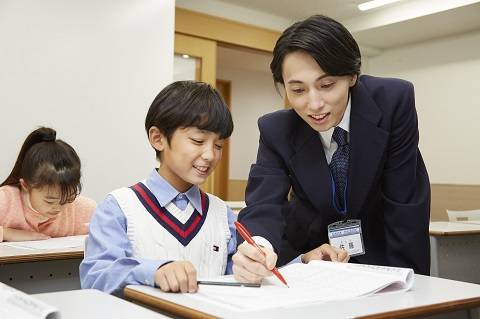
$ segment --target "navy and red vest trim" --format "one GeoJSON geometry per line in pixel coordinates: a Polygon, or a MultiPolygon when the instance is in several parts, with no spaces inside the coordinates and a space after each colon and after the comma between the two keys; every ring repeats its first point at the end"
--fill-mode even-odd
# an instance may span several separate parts
{"type": "Polygon", "coordinates": [[[184,225],[165,208],[161,206],[153,194],[144,184],[140,182],[130,187],[134,192],[142,204],[155,220],[161,225],[184,246],[188,245],[190,241],[194,238],[201,228],[207,216],[209,201],[208,197],[204,192],[200,191],[201,198],[202,214],[201,214],[195,209],[191,216],[184,225]]]}

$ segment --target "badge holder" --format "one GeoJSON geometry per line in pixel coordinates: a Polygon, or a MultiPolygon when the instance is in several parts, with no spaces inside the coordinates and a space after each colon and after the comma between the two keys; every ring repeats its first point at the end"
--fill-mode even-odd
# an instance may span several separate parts
{"type": "Polygon", "coordinates": [[[349,256],[351,257],[365,254],[360,220],[354,219],[356,220],[344,220],[333,223],[328,226],[328,234],[330,245],[334,247],[346,250],[349,256]]]}

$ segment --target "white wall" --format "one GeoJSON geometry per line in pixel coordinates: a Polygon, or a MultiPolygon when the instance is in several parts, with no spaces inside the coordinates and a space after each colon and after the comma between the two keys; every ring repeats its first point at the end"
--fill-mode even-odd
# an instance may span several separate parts
{"type": "MultiPolygon", "coordinates": [[[[217,69],[217,78],[231,81],[231,103],[232,115],[234,123],[234,130],[230,139],[230,148],[229,179],[240,179],[244,180],[248,179],[251,164],[256,161],[256,155],[258,147],[259,135],[257,124],[258,118],[263,115],[283,108],[283,100],[275,90],[270,72],[263,72],[251,70],[239,69],[222,67],[217,69]]],[[[244,59],[245,66],[249,64],[248,59],[244,59]]]]}
{"type": "Polygon", "coordinates": [[[382,55],[370,59],[368,68],[370,74],[404,78],[414,83],[416,94],[416,102],[419,119],[420,139],[420,148],[424,157],[430,177],[432,183],[473,184],[480,184],[480,131],[478,124],[480,117],[480,32],[476,32],[386,51],[382,55]]]}
{"type": "Polygon", "coordinates": [[[143,128],[145,115],[151,102],[160,89],[173,80],[174,0],[82,0],[0,0],[0,135],[0,179],[4,179],[12,168],[21,144],[28,133],[40,125],[56,128],[59,137],[72,145],[82,158],[84,195],[100,200],[110,191],[121,186],[127,186],[142,178],[154,167],[155,156],[149,145],[143,128]]]}

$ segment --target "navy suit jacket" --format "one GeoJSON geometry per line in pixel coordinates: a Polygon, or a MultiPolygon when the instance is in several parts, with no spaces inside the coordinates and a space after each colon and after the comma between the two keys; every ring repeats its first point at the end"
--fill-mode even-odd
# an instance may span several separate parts
{"type": "MultiPolygon", "coordinates": [[[[350,141],[350,152],[347,193],[348,218],[361,219],[366,254],[352,258],[352,262],[413,268],[417,274],[430,274],[430,249],[428,232],[430,209],[430,186],[427,172],[418,147],[419,135],[413,85],[409,82],[397,79],[381,78],[363,75],[351,90],[350,141]]],[[[279,265],[286,263],[300,253],[304,253],[328,241],[327,225],[343,218],[332,205],[331,176],[319,134],[298,116],[294,110],[289,109],[267,114],[259,119],[260,140],[256,163],[252,165],[246,191],[247,207],[240,212],[239,219],[253,235],[262,236],[271,242],[279,257],[279,265]]]]}

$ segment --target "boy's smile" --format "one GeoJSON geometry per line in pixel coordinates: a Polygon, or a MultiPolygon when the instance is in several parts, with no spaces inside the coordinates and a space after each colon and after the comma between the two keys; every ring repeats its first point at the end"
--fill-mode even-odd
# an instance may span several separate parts
{"type": "Polygon", "coordinates": [[[199,185],[205,182],[208,177],[213,171],[217,165],[222,155],[223,139],[220,139],[219,135],[209,131],[201,130],[196,127],[188,127],[186,128],[178,128],[173,134],[169,143],[165,137],[160,132],[157,139],[153,138],[152,146],[161,152],[160,165],[159,174],[163,177],[174,187],[180,192],[185,192],[193,185],[199,185]]]}

